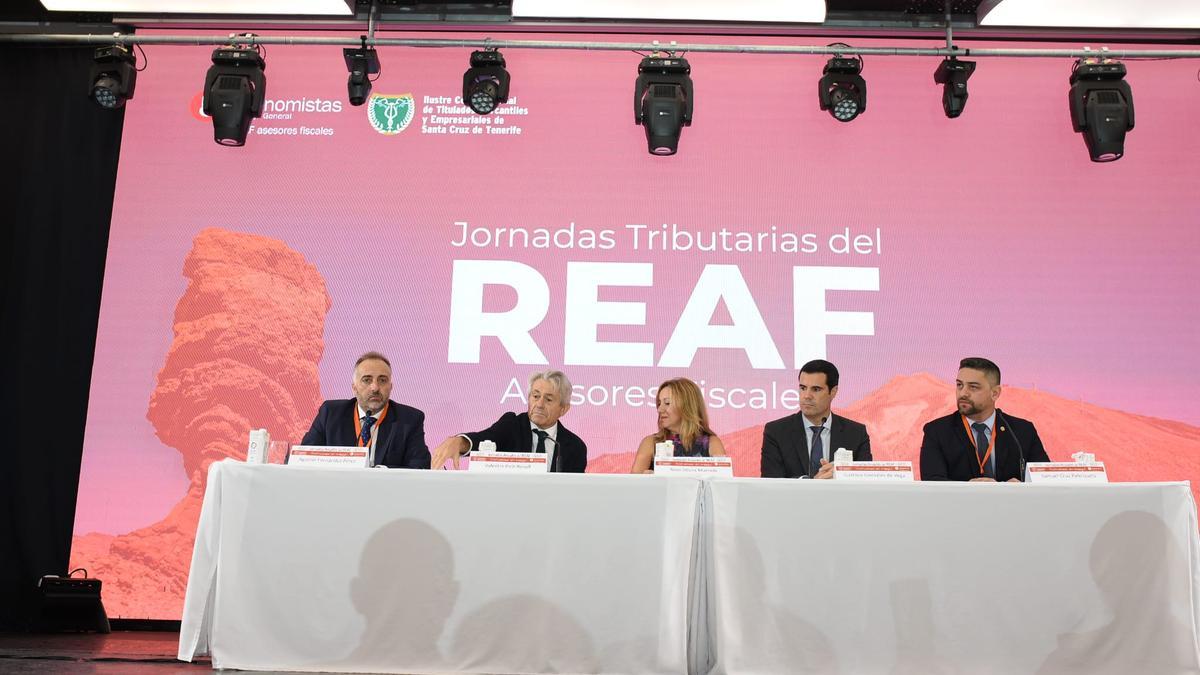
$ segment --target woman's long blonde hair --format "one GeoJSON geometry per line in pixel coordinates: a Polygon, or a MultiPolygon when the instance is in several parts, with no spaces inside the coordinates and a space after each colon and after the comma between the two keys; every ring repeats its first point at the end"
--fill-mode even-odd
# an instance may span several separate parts
{"type": "MultiPolygon", "coordinates": [[[[688,378],[674,378],[660,384],[656,396],[656,408],[664,388],[670,388],[673,393],[676,406],[679,410],[681,419],[677,432],[685,451],[690,451],[695,440],[701,435],[714,435],[710,428],[702,393],[697,385],[688,378]]],[[[668,440],[669,432],[661,427],[655,437],[657,443],[668,440]]]]}

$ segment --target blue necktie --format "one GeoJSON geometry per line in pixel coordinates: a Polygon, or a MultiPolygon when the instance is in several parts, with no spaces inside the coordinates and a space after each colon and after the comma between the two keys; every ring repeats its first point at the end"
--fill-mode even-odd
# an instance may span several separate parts
{"type": "Polygon", "coordinates": [[[989,444],[986,432],[988,427],[980,421],[972,424],[975,434],[977,455],[979,459],[983,464],[983,476],[994,478],[994,472],[992,468],[992,461],[983,462],[989,446],[989,444]]]}
{"type": "Polygon", "coordinates": [[[810,456],[810,477],[815,477],[821,466],[821,461],[824,457],[822,436],[823,426],[812,426],[811,428],[813,437],[810,445],[811,449],[810,456]]]}
{"type": "Polygon", "coordinates": [[[365,447],[369,446],[371,437],[371,431],[376,421],[377,420],[373,417],[369,415],[364,417],[360,437],[363,446],[365,447]]]}

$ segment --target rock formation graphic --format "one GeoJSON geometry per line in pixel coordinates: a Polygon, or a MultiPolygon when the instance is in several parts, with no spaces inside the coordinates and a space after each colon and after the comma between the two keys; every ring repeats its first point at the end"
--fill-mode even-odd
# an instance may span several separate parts
{"type": "Polygon", "coordinates": [[[184,262],[183,273],[190,283],[176,306],[173,339],[146,414],[161,442],[180,451],[190,483],[185,495],[160,522],[120,536],[89,534],[73,538],[72,567],[82,566],[104,581],[103,600],[110,617],[178,618],[181,614],[189,566],[209,464],[225,458],[245,459],[248,430],[265,427],[273,438],[299,439],[307,429],[320,400],[318,365],[324,349],[323,328],[331,302],[318,269],[279,240],[209,227],[198,234],[184,262]]]}

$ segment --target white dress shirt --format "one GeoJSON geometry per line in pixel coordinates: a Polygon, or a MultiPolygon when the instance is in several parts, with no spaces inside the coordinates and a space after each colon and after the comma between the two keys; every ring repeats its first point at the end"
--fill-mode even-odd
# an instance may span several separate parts
{"type": "MultiPolygon", "coordinates": [[[[996,412],[994,412],[986,419],[981,422],[986,425],[987,429],[985,433],[986,439],[990,446],[993,433],[994,425],[996,417],[996,412]]],[[[993,478],[996,474],[996,451],[994,447],[989,459],[989,463],[993,478]]],[[[971,439],[974,443],[975,437],[975,431],[973,426],[976,422],[966,417],[970,432],[971,439]]],[[[982,449],[986,452],[986,447],[982,449]]]]}
{"type": "MultiPolygon", "coordinates": [[[[552,427],[541,430],[548,434],[545,446],[547,465],[548,472],[553,466],[554,456],[557,446],[557,440],[556,438],[559,425],[557,421],[552,427]]],[[[530,429],[532,440],[531,450],[536,451],[538,441],[538,437],[534,430],[538,429],[537,425],[531,422],[530,429]]]]}
{"type": "MultiPolygon", "coordinates": [[[[364,417],[370,416],[375,418],[375,422],[372,427],[370,432],[369,453],[370,462],[369,466],[373,467],[376,465],[375,454],[376,441],[378,436],[380,414],[384,411],[381,410],[375,413],[369,413],[359,405],[357,408],[360,422],[364,422],[364,417]]],[[[360,439],[356,439],[355,441],[356,445],[360,439]]]]}
{"type": "MultiPolygon", "coordinates": [[[[811,460],[812,441],[814,428],[819,426],[821,429],[820,433],[822,442],[823,458],[827,461],[831,461],[831,421],[832,415],[826,415],[821,425],[816,425],[804,417],[806,435],[806,446],[808,449],[809,457],[811,460]]],[[[814,470],[820,470],[818,465],[814,470]]]]}

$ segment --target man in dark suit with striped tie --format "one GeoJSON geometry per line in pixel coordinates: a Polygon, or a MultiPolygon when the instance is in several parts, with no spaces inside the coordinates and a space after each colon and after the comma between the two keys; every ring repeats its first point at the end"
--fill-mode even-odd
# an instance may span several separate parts
{"type": "Polygon", "coordinates": [[[995,362],[979,357],[970,357],[961,360],[956,382],[957,411],[926,424],[920,454],[921,479],[988,482],[1003,481],[1019,482],[1023,480],[1024,466],[1027,462],[1046,462],[1050,461],[1034,425],[1028,421],[1005,413],[995,405],[1002,391],[1000,371],[995,362]]]}
{"type": "Polygon", "coordinates": [[[430,468],[430,454],[424,438],[424,413],[418,409],[389,400],[393,385],[390,363],[382,353],[371,351],[360,356],[355,362],[352,385],[355,398],[344,400],[329,400],[322,404],[310,429],[303,438],[301,445],[369,447],[370,466],[385,466],[395,468],[426,469],[430,468]]]}
{"type": "Polygon", "coordinates": [[[833,477],[833,454],[837,449],[844,448],[852,451],[854,461],[868,461],[872,459],[869,436],[864,424],[832,413],[831,404],[837,393],[840,376],[837,367],[829,361],[817,359],[804,364],[798,376],[798,383],[800,411],[787,417],[767,423],[764,428],[761,458],[761,476],[772,478],[808,478],[827,479],[833,477]]]}

